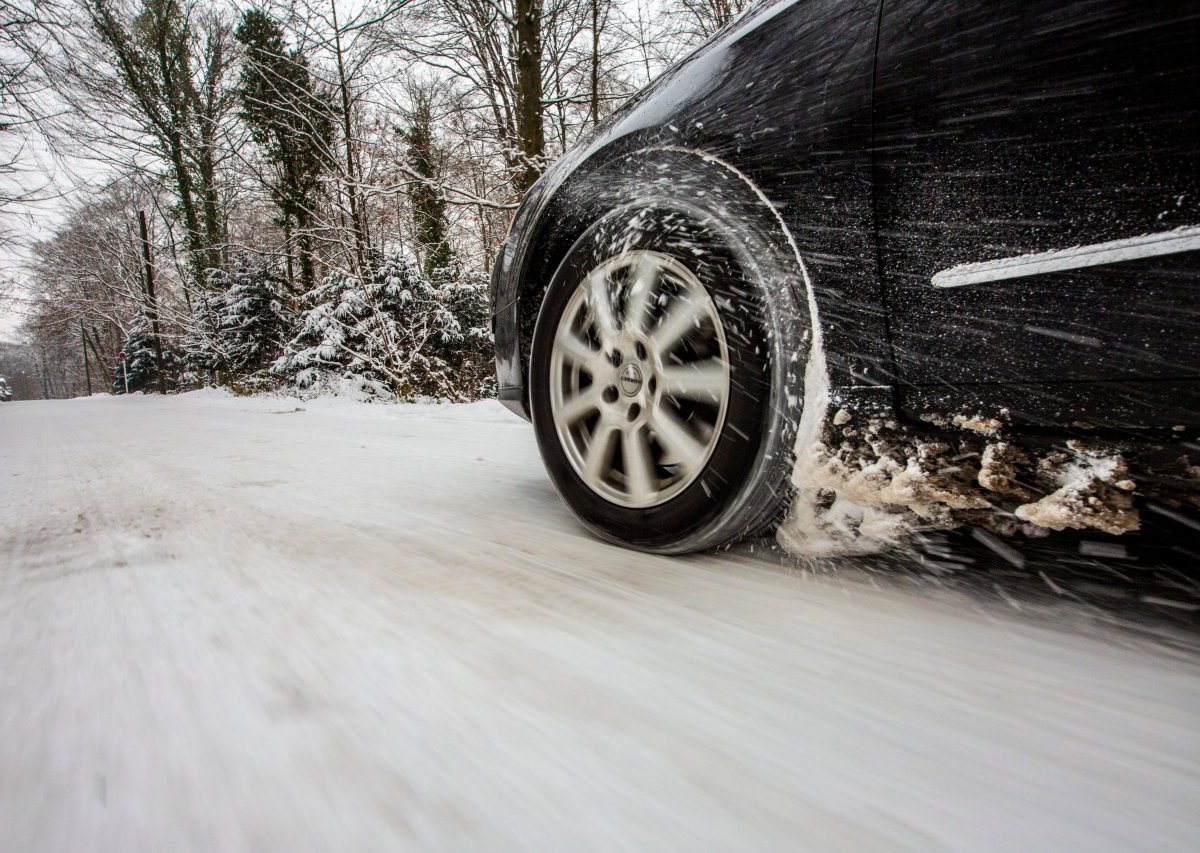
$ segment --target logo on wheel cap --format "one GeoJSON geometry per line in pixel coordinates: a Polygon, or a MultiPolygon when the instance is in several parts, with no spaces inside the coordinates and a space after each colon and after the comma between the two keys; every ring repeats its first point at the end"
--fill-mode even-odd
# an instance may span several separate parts
{"type": "Polygon", "coordinates": [[[628,363],[622,370],[619,377],[619,382],[622,392],[629,396],[635,396],[640,390],[643,383],[643,378],[640,370],[634,363],[628,363]]]}

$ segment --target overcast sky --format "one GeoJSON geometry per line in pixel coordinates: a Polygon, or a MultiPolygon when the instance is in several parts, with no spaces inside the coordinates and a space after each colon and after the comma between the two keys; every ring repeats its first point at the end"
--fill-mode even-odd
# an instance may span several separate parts
{"type": "MultiPolygon", "coordinates": [[[[31,245],[36,241],[48,238],[62,218],[69,196],[69,189],[74,182],[66,164],[58,163],[38,137],[25,141],[20,159],[26,169],[15,175],[0,175],[0,194],[17,194],[23,191],[34,191],[40,198],[26,203],[13,203],[0,210],[0,279],[20,282],[31,245]]],[[[17,293],[18,301],[0,299],[0,340],[13,340],[24,308],[17,293]]],[[[8,159],[17,140],[10,138],[0,141],[0,159],[8,159]]]]}

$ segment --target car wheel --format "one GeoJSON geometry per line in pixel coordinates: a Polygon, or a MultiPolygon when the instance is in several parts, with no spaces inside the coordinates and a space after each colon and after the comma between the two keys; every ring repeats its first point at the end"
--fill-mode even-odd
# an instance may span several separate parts
{"type": "Polygon", "coordinates": [[[567,253],[546,291],[535,329],[530,366],[530,402],[539,448],[554,484],[568,506],[587,527],[605,539],[649,551],[681,553],[714,547],[762,530],[778,517],[789,491],[796,393],[786,394],[797,365],[787,348],[796,324],[778,298],[779,289],[767,281],[771,251],[732,210],[724,216],[669,199],[643,201],[611,211],[588,228],[567,253]]]}

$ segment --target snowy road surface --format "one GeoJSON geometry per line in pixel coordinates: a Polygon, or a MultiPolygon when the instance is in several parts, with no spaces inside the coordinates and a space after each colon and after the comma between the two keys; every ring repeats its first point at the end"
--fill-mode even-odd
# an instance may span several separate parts
{"type": "Polygon", "coordinates": [[[636,554],[594,541],[568,517],[542,473],[529,427],[491,403],[460,407],[394,407],[231,398],[210,392],[183,396],[3,404],[0,418],[0,851],[354,850],[1200,850],[1200,663],[1185,626],[1142,632],[1076,618],[1076,604],[1009,606],[936,585],[906,586],[850,567],[808,566],[744,553],[673,559],[636,554]]]}

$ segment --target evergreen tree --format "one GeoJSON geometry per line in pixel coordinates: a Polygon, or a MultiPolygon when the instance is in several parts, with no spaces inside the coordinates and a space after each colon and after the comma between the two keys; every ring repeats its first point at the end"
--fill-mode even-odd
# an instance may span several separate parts
{"type": "Polygon", "coordinates": [[[319,198],[321,177],[330,163],[334,114],[328,93],[321,90],[310,73],[308,61],[299,48],[288,49],[282,27],[265,10],[251,9],[245,11],[234,35],[247,51],[237,91],[243,116],[254,139],[276,171],[276,178],[270,189],[273,202],[279,210],[278,224],[284,228],[288,244],[289,280],[293,231],[299,247],[301,291],[308,292],[315,285],[315,265],[312,240],[313,211],[319,198]]]}
{"type": "Polygon", "coordinates": [[[189,328],[183,339],[183,357],[188,370],[198,374],[217,374],[228,369],[220,338],[220,329],[228,277],[224,270],[208,270],[206,285],[193,296],[189,328]]]}
{"type": "Polygon", "coordinates": [[[291,320],[283,307],[285,281],[271,262],[254,262],[245,254],[235,257],[232,272],[220,273],[226,283],[218,311],[218,335],[221,357],[226,366],[237,375],[249,374],[266,367],[278,357],[290,336],[291,320]]]}
{"type": "MultiPolygon", "coordinates": [[[[480,327],[463,328],[452,303],[458,298],[478,311],[477,294],[456,296],[454,287],[433,285],[406,259],[394,255],[372,265],[372,276],[365,282],[344,273],[331,274],[310,296],[297,333],[272,371],[292,378],[302,387],[310,386],[333,374],[359,376],[368,386],[407,399],[422,395],[460,400],[478,397],[480,384],[474,374],[465,382],[456,374],[455,353],[462,351],[464,342],[478,340],[480,327]]],[[[480,319],[471,313],[471,323],[480,319]]]]}
{"type": "Polygon", "coordinates": [[[242,252],[233,258],[230,271],[210,269],[205,289],[194,297],[191,326],[183,342],[184,358],[189,369],[195,372],[225,374],[227,379],[250,375],[268,366],[279,356],[292,333],[292,319],[285,308],[284,279],[277,266],[269,261],[256,261],[242,252]]]}
{"type": "MultiPolygon", "coordinates": [[[[120,394],[126,391],[126,375],[128,379],[128,391],[132,393],[157,390],[158,377],[154,337],[149,317],[144,309],[138,311],[127,334],[123,349],[125,356],[124,364],[118,363],[114,374],[113,393],[120,394]]],[[[177,386],[176,377],[181,365],[178,355],[164,345],[163,350],[163,364],[167,387],[172,390],[177,386]]]]}
{"type": "Polygon", "coordinates": [[[491,315],[488,283],[484,279],[469,278],[456,281],[443,280],[439,286],[439,299],[455,319],[455,332],[443,338],[437,350],[438,356],[446,362],[448,371],[463,394],[471,398],[495,396],[496,391],[494,339],[491,330],[491,315]]]}

